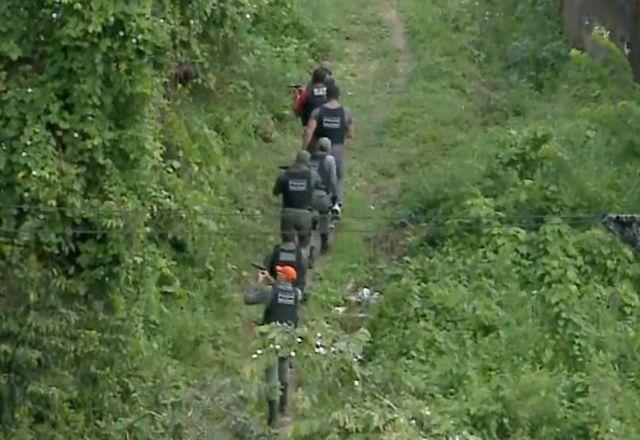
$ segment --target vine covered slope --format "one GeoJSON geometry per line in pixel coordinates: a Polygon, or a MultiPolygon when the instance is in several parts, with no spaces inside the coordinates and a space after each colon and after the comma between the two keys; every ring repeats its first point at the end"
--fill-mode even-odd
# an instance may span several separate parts
{"type": "Polygon", "coordinates": [[[273,177],[273,160],[266,165],[258,153],[267,141],[275,159],[290,154],[292,134],[297,131],[288,111],[289,94],[285,85],[306,77],[313,57],[326,51],[302,6],[292,0],[136,1],[87,0],[3,1],[0,6],[0,294],[1,425],[5,434],[21,438],[168,438],[184,434],[194,438],[223,438],[228,435],[251,436],[264,430],[253,414],[252,383],[240,380],[243,355],[236,336],[241,333],[240,305],[232,293],[241,251],[253,250],[268,240],[251,232],[259,227],[249,213],[264,206],[263,199],[250,189],[273,177]]]}

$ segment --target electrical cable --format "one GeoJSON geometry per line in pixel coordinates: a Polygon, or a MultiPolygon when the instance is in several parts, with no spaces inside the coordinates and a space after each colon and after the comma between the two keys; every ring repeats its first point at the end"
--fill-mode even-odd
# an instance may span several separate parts
{"type": "MultiPolygon", "coordinates": [[[[202,215],[206,214],[221,217],[268,218],[279,218],[281,213],[260,211],[254,212],[245,212],[241,209],[233,211],[223,211],[197,205],[192,208],[165,208],[146,210],[142,208],[131,209],[127,208],[80,208],[39,205],[0,205],[0,211],[14,210],[42,212],[59,212],[79,214],[101,214],[105,213],[116,214],[129,214],[138,212],[152,216],[156,216],[164,212],[172,214],[177,213],[192,213],[202,215]]],[[[356,219],[369,219],[399,221],[419,221],[423,222],[440,220],[449,221],[464,221],[468,220],[477,221],[478,217],[441,215],[416,214],[409,212],[402,212],[393,216],[373,215],[350,215],[349,218],[356,219]]],[[[515,215],[495,215],[499,219],[545,219],[549,218],[570,219],[597,219],[601,218],[601,213],[561,213],[559,214],[537,214],[515,215]]]]}
{"type": "MultiPolygon", "coordinates": [[[[173,228],[157,228],[146,226],[140,233],[149,236],[164,236],[168,238],[194,238],[198,239],[221,237],[268,236],[278,236],[281,232],[272,230],[257,230],[249,226],[245,229],[234,227],[223,228],[213,231],[209,230],[200,232],[183,230],[179,227],[173,228]]],[[[453,223],[441,224],[434,224],[424,223],[407,225],[410,227],[423,229],[427,233],[483,232],[493,231],[499,229],[518,228],[527,229],[542,225],[523,222],[495,223],[488,223],[482,218],[466,218],[462,221],[458,217],[453,223]]],[[[72,228],[63,228],[59,230],[41,227],[27,228],[0,228],[0,233],[6,241],[7,235],[12,236],[14,240],[22,241],[30,236],[34,238],[41,234],[75,236],[95,236],[119,234],[125,236],[135,233],[133,229],[125,227],[108,229],[72,228]]],[[[370,229],[364,228],[335,228],[336,235],[378,235],[386,233],[401,231],[405,228],[388,227],[370,229]]],[[[572,227],[587,226],[595,223],[600,218],[577,216],[575,217],[566,217],[563,223],[572,227]]],[[[531,216],[518,218],[539,220],[546,218],[541,216],[531,216]]]]}

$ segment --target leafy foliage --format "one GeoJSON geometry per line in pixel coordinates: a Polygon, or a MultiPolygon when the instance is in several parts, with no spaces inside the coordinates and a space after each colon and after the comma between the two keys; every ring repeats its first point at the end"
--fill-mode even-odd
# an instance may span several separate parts
{"type": "MultiPolygon", "coordinates": [[[[637,385],[638,267],[632,253],[596,224],[601,211],[632,210],[637,201],[638,173],[634,154],[639,132],[628,124],[636,117],[640,97],[623,56],[606,40],[594,35],[606,56],[597,61],[569,48],[563,42],[554,1],[493,2],[408,0],[399,2],[409,24],[409,36],[416,63],[410,89],[387,128],[385,143],[411,149],[403,170],[407,175],[403,195],[391,204],[410,228],[409,252],[399,265],[374,276],[386,284],[382,301],[364,324],[369,335],[354,384],[352,372],[324,363],[323,381],[311,384],[317,411],[299,422],[298,438],[439,438],[482,439],[531,438],[634,438],[639,435],[637,385]]],[[[379,255],[382,267],[390,265],[388,255],[379,255]]],[[[336,314],[325,308],[325,320],[336,314]]]]}
{"type": "Polygon", "coordinates": [[[161,438],[203,435],[208,438],[259,435],[263,429],[253,415],[253,384],[238,376],[246,353],[222,349],[236,342],[240,328],[239,301],[231,295],[233,278],[221,276],[237,264],[236,249],[254,249],[261,239],[247,232],[255,225],[235,209],[263,207],[261,198],[246,198],[236,188],[249,187],[257,156],[249,154],[266,126],[275,152],[287,150],[289,125],[280,123],[289,103],[285,84],[303,75],[313,55],[326,49],[315,42],[313,27],[297,2],[286,0],[147,1],[129,2],[62,0],[31,2],[7,0],[0,5],[0,151],[1,273],[0,346],[2,427],[4,435],[19,438],[161,438]]]}
{"type": "MultiPolygon", "coordinates": [[[[232,273],[263,244],[255,228],[275,225],[254,218],[266,206],[260,189],[270,182],[272,162],[283,158],[299,134],[288,118],[284,85],[299,78],[311,55],[330,52],[326,28],[348,41],[361,31],[377,42],[387,37],[379,17],[363,13],[368,1],[239,0],[134,2],[48,0],[39,4],[9,0],[0,5],[0,149],[1,275],[0,346],[2,429],[7,438],[260,438],[263,364],[278,354],[294,354],[302,375],[293,438],[638,438],[637,285],[640,275],[631,253],[592,223],[598,211],[632,209],[637,200],[638,94],[624,58],[600,35],[593,36],[605,56],[596,61],[567,47],[560,33],[555,1],[400,0],[415,63],[410,87],[385,127],[376,127],[374,142],[392,146],[407,180],[403,194],[392,205],[410,231],[407,255],[397,263],[344,253],[339,272],[319,276],[309,309],[309,326],[293,333],[264,327],[251,343],[252,326],[243,326],[232,273]],[[385,285],[383,300],[366,319],[353,307],[343,305],[343,286],[353,276],[385,285]]],[[[372,93],[361,105],[388,98],[374,69],[388,74],[392,58],[380,44],[361,49],[379,65],[346,69],[340,80],[372,93]]],[[[366,248],[357,237],[339,237],[359,254],[366,248]]],[[[359,48],[347,47],[342,56],[360,56],[359,48]]]]}

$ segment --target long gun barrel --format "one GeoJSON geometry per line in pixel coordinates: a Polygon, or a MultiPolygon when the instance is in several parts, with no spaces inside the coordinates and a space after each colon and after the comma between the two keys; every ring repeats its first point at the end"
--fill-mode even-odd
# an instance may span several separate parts
{"type": "Polygon", "coordinates": [[[251,265],[255,268],[259,270],[266,271],[267,271],[267,268],[263,265],[255,263],[252,262],[251,265]]]}

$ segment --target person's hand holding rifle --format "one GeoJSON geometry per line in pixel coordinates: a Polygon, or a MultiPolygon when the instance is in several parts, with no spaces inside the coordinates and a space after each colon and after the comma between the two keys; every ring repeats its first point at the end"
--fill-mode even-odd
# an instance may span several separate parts
{"type": "Polygon", "coordinates": [[[264,285],[273,285],[277,282],[276,281],[268,272],[266,267],[262,265],[254,263],[251,263],[253,267],[257,268],[259,270],[258,277],[258,283],[264,285]]]}

